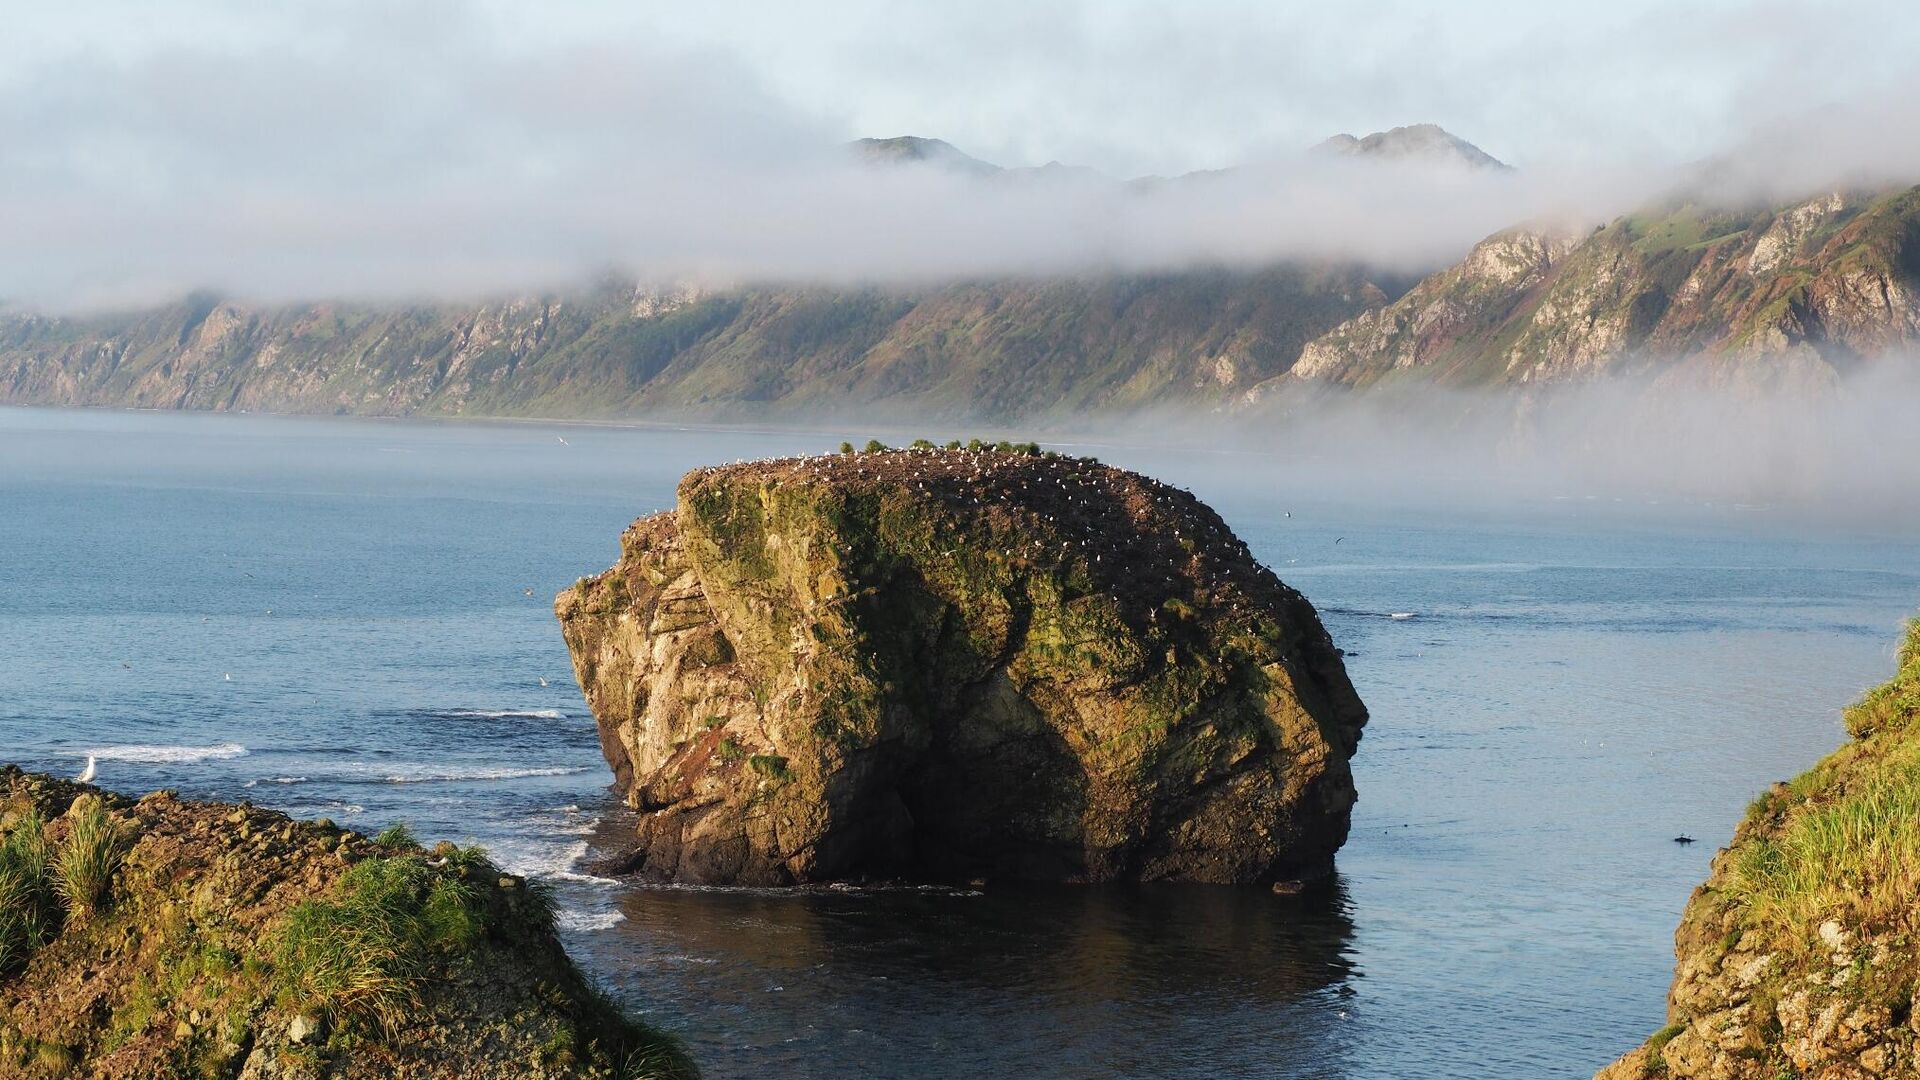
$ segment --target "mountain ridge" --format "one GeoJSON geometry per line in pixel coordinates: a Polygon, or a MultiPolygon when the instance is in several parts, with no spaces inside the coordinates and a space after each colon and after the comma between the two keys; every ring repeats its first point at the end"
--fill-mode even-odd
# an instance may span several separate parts
{"type": "MultiPolygon", "coordinates": [[[[1370,163],[1419,163],[1508,173],[1514,169],[1472,143],[1433,123],[1420,123],[1374,132],[1362,137],[1340,132],[1306,148],[1303,158],[1341,158],[1370,163]]],[[[858,138],[844,145],[855,160],[878,167],[929,166],[977,178],[1013,175],[1043,175],[1065,173],[1105,179],[1105,174],[1094,168],[1052,161],[1040,166],[1004,166],[971,155],[941,138],[910,135],[858,138]]],[[[1165,182],[1226,175],[1248,166],[1193,170],[1170,177],[1147,175],[1128,179],[1120,183],[1136,190],[1148,190],[1165,182]]]]}
{"type": "Polygon", "coordinates": [[[367,415],[485,416],[612,419],[648,416],[749,420],[786,415],[869,417],[876,407],[907,417],[1010,421],[1041,415],[1131,411],[1174,403],[1212,407],[1286,367],[1310,337],[1386,300],[1402,283],[1349,266],[1283,266],[1257,270],[963,282],[921,289],[621,287],[470,305],[249,305],[204,295],[154,310],[86,317],[0,316],[0,400],[8,403],[367,415]]]}
{"type": "Polygon", "coordinates": [[[1517,227],[1485,239],[1461,262],[1430,276],[1389,305],[1361,314],[1306,345],[1289,371],[1249,391],[1242,404],[1255,405],[1308,384],[1356,391],[1405,378],[1464,388],[1566,384],[1634,371],[1676,370],[1750,372],[1791,363],[1836,379],[1871,365],[1880,357],[1920,342],[1920,186],[1889,191],[1830,192],[1772,207],[1725,209],[1682,200],[1656,204],[1581,234],[1565,229],[1517,227]]]}
{"type": "MultiPolygon", "coordinates": [[[[1043,424],[1169,408],[1230,411],[1255,428],[1294,404],[1320,396],[1435,386],[1517,393],[1630,374],[1717,389],[1764,385],[1811,393],[1920,343],[1920,186],[1822,192],[1778,203],[1725,206],[1678,194],[1590,229],[1520,225],[1491,235],[1453,264],[1417,280],[1351,263],[1297,262],[1258,268],[967,280],[913,287],[603,285],[592,289],[479,303],[250,305],[202,293],[160,308],[100,315],[0,314],[0,403],[379,415],[758,421],[788,418],[1043,424]]],[[[946,154],[915,142],[903,152],[946,154]]]]}

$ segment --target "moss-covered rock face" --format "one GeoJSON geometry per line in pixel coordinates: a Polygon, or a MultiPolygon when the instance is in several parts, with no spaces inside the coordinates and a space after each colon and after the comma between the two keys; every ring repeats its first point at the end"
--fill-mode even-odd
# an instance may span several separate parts
{"type": "Polygon", "coordinates": [[[211,1077],[270,1080],[407,1078],[457,1080],[691,1078],[694,1071],[671,1041],[628,1021],[587,984],[555,940],[548,900],[533,883],[502,873],[474,849],[378,843],[323,822],[303,822],[253,807],[187,802],[160,791],[137,801],[9,767],[0,770],[0,1075],[9,1078],[136,1078],[211,1077]]]}
{"type": "Polygon", "coordinates": [[[1678,1076],[1739,1080],[1773,1080],[1778,1077],[1864,1078],[1920,1076],[1920,722],[1920,620],[1911,626],[1898,675],[1847,711],[1851,742],[1791,782],[1777,784],[1755,801],[1729,847],[1715,856],[1711,878],[1693,892],[1676,934],[1676,973],[1669,995],[1668,1026],[1600,1074],[1601,1080],[1678,1076]]]}
{"type": "Polygon", "coordinates": [[[925,449],[782,460],[699,470],[683,479],[676,510],[637,521],[624,535],[619,565],[559,595],[555,609],[620,787],[641,814],[640,843],[625,867],[651,877],[689,882],[780,884],[864,876],[1253,882],[1324,873],[1346,835],[1354,791],[1348,765],[1367,715],[1310,603],[1255,562],[1219,518],[1187,493],[1090,461],[1031,453],[925,449]]]}

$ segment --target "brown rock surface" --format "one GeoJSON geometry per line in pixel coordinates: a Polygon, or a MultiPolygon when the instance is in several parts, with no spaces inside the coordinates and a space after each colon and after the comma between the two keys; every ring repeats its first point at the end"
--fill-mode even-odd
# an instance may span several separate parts
{"type": "Polygon", "coordinates": [[[863,877],[1262,882],[1323,874],[1346,834],[1354,792],[1348,765],[1367,715],[1310,603],[1257,564],[1217,516],[1187,493],[1089,460],[1014,452],[928,449],[793,459],[696,470],[682,481],[676,510],[635,522],[614,568],[559,595],[555,607],[618,784],[641,814],[640,844],[622,868],[660,879],[709,883],[779,884],[863,877]]]}

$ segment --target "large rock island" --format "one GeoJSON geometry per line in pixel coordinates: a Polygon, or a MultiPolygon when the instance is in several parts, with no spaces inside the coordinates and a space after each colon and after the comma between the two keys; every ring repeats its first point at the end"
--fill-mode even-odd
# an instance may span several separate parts
{"type": "Polygon", "coordinates": [[[866,877],[941,879],[1291,881],[1323,874],[1346,836],[1354,791],[1348,764],[1367,716],[1312,605],[1255,561],[1217,515],[1187,493],[1094,461],[1002,448],[884,450],[700,468],[681,481],[676,509],[639,520],[623,534],[620,563],[560,594],[555,608],[619,787],[640,814],[639,844],[620,868],[659,880],[732,884],[784,884],[866,877]]]}
{"type": "Polygon", "coordinates": [[[1790,782],[1776,784],[1753,803],[1729,847],[1715,857],[1710,879],[1693,892],[1675,936],[1677,964],[1668,1002],[1668,1026],[1600,1074],[1600,1080],[1638,1080],[1672,1076],[1740,1080],[1804,1077],[1832,1080],[1920,1076],[1920,832],[1920,620],[1910,625],[1898,674],[1845,713],[1851,742],[1790,782]]]}

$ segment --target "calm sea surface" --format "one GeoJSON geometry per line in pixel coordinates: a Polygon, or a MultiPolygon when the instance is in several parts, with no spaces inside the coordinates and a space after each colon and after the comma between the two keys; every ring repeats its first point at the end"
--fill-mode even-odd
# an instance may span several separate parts
{"type": "Polygon", "coordinates": [[[1300,900],[1219,888],[835,891],[641,889],[573,872],[590,841],[625,828],[550,609],[555,592],[616,558],[618,533],[634,516],[670,505],[676,478],[696,464],[834,447],[842,435],[0,410],[0,759],[67,773],[96,753],[103,785],[255,802],[368,830],[406,820],[421,837],[478,840],[510,868],[554,879],[574,955],[635,1009],[684,1036],[711,1077],[1570,1077],[1588,1074],[1661,1024],[1676,914],[1752,795],[1838,744],[1837,708],[1888,672],[1900,621],[1920,604],[1920,537],[1823,529],[1764,508],[1622,503],[1575,497],[1420,510],[1303,487],[1299,464],[1258,456],[1096,448],[1098,455],[1194,489],[1324,615],[1374,716],[1354,765],[1361,798],[1332,895],[1300,900]]]}

